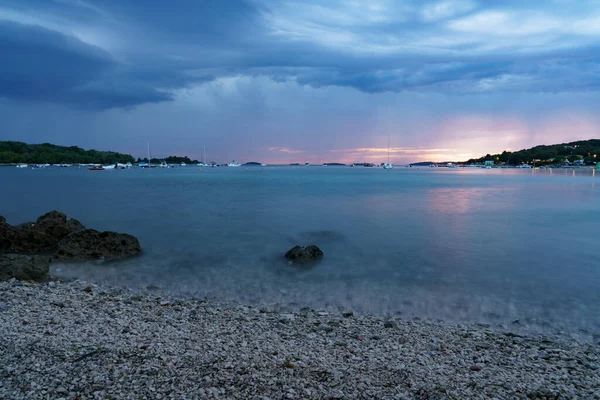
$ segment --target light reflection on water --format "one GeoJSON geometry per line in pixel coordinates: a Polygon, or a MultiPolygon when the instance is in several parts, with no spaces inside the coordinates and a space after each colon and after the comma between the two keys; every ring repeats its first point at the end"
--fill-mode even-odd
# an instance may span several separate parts
{"type": "Polygon", "coordinates": [[[553,326],[575,331],[600,332],[600,277],[597,241],[600,211],[594,170],[557,170],[405,169],[293,168],[205,169],[202,173],[192,167],[184,169],[89,172],[81,169],[33,170],[0,169],[0,177],[7,196],[0,197],[0,211],[12,224],[30,220],[53,208],[80,219],[88,227],[132,233],[139,237],[145,251],[144,256],[118,264],[54,266],[60,275],[141,288],[151,284],[172,295],[187,295],[297,307],[306,305],[318,308],[350,309],[360,312],[409,315],[459,321],[470,320],[508,323],[516,319],[531,327],[553,326]],[[283,252],[296,244],[317,243],[327,255],[321,264],[309,269],[292,268],[280,259],[283,252]]]}

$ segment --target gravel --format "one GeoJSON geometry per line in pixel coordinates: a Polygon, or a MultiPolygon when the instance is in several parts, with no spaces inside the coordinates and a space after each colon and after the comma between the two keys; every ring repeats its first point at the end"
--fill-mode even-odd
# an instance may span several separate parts
{"type": "Polygon", "coordinates": [[[453,325],[437,322],[357,315],[348,311],[338,314],[314,310],[283,314],[273,310],[244,305],[227,305],[191,299],[171,299],[148,293],[98,286],[79,281],[63,283],[57,281],[50,284],[0,282],[0,395],[1,399],[315,399],[600,399],[600,345],[567,339],[530,337],[477,325],[453,325]]]}

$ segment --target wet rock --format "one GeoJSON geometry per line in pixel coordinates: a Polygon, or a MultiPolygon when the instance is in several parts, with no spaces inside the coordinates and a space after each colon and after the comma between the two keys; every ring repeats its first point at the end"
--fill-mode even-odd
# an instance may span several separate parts
{"type": "Polygon", "coordinates": [[[0,281],[8,280],[15,277],[17,280],[34,281],[41,281],[47,278],[49,270],[49,262],[48,258],[40,256],[35,256],[12,254],[7,254],[3,255],[0,255],[0,281]]]}
{"type": "Polygon", "coordinates": [[[285,254],[285,258],[291,262],[297,264],[304,264],[314,262],[322,258],[323,254],[322,250],[317,247],[316,245],[300,246],[297,245],[291,249],[285,254]]]}
{"type": "Polygon", "coordinates": [[[131,235],[107,231],[101,232],[91,229],[75,232],[69,235],[59,242],[57,251],[53,258],[57,260],[76,260],[99,259],[113,260],[125,258],[137,255],[141,253],[141,247],[138,239],[131,235]]]}
{"type": "Polygon", "coordinates": [[[6,219],[2,216],[0,216],[0,253],[4,253],[10,251],[12,244],[12,227],[6,223],[6,219]]]}
{"type": "Polygon", "coordinates": [[[74,232],[80,231],[86,228],[80,222],[74,219],[68,220],[66,214],[55,211],[52,211],[39,217],[36,222],[30,222],[15,226],[8,225],[3,217],[0,220],[0,253],[35,254],[50,251],[55,248],[60,241],[68,235],[74,232]]]}

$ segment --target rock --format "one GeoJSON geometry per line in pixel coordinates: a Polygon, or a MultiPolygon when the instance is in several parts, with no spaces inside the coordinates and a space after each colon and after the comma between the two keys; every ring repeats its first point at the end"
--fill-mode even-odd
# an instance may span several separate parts
{"type": "Polygon", "coordinates": [[[384,328],[394,328],[395,326],[394,322],[389,320],[388,320],[384,322],[384,328]]]}
{"type": "Polygon", "coordinates": [[[295,319],[295,318],[294,314],[282,314],[280,315],[279,316],[279,322],[286,323],[290,323],[294,321],[295,319]]]}
{"type": "Polygon", "coordinates": [[[328,333],[333,332],[334,328],[328,325],[319,325],[317,328],[318,331],[322,331],[328,333]]]}
{"type": "Polygon", "coordinates": [[[354,315],[353,312],[345,312],[342,314],[344,318],[348,318],[353,316],[354,315]]]}
{"type": "Polygon", "coordinates": [[[46,257],[12,254],[0,255],[0,281],[4,281],[13,278],[20,280],[33,281],[41,281],[47,278],[49,270],[49,261],[46,257]]]}
{"type": "Polygon", "coordinates": [[[60,241],[68,235],[74,232],[80,231],[86,228],[80,222],[74,219],[67,220],[67,215],[56,211],[52,211],[39,217],[35,223],[30,222],[15,226],[8,225],[4,217],[0,217],[0,253],[35,254],[50,251],[55,248],[60,241]]]}
{"type": "Polygon", "coordinates": [[[59,242],[57,251],[54,256],[54,259],[61,260],[72,260],[101,259],[112,260],[125,258],[137,255],[141,252],[141,247],[138,239],[131,235],[112,232],[107,231],[101,232],[91,229],[84,230],[72,233],[59,242]]]}
{"type": "Polygon", "coordinates": [[[316,245],[302,246],[297,245],[291,249],[285,254],[285,258],[293,263],[302,264],[313,262],[318,260],[323,257],[323,252],[316,245]]]}
{"type": "Polygon", "coordinates": [[[12,244],[12,233],[13,235],[12,227],[6,223],[6,219],[2,216],[0,216],[0,253],[4,253],[10,251],[12,244]]]}

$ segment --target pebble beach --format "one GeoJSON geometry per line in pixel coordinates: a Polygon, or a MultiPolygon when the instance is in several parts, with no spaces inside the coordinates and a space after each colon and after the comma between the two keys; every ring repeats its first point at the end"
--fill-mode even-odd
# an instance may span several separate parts
{"type": "Polygon", "coordinates": [[[197,299],[169,299],[151,291],[135,292],[128,289],[91,285],[83,281],[32,283],[13,281],[0,283],[0,399],[482,399],[600,399],[600,345],[593,343],[583,343],[566,338],[532,337],[483,325],[460,325],[353,314],[350,310],[341,314],[309,309],[293,312],[235,304],[225,305],[197,299]]]}

